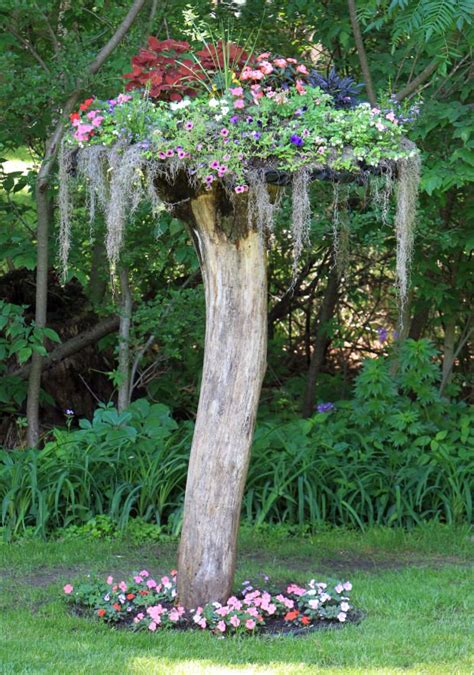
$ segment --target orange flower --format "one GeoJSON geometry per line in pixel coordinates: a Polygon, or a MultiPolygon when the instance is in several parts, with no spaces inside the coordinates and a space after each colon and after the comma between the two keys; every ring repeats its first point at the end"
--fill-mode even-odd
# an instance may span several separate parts
{"type": "Polygon", "coordinates": [[[135,594],[131,593],[130,593],[128,594],[127,594],[126,598],[129,600],[131,600],[135,598],[136,597],[135,594]]]}
{"type": "Polygon", "coordinates": [[[143,591],[139,591],[139,594],[143,596],[145,596],[149,594],[149,592],[147,591],[141,590],[143,591]]]}
{"type": "Polygon", "coordinates": [[[97,613],[99,617],[103,617],[106,613],[106,610],[104,609],[99,609],[97,612],[97,613]]]}
{"type": "Polygon", "coordinates": [[[301,619],[301,623],[304,625],[309,625],[311,622],[310,618],[307,616],[303,616],[301,619]]]}
{"type": "Polygon", "coordinates": [[[116,611],[120,611],[121,609],[121,605],[119,603],[115,603],[114,602],[113,607],[116,611]]]}
{"type": "Polygon", "coordinates": [[[299,610],[295,610],[290,612],[289,612],[285,615],[284,620],[287,621],[292,621],[296,619],[299,614],[299,610]]]}

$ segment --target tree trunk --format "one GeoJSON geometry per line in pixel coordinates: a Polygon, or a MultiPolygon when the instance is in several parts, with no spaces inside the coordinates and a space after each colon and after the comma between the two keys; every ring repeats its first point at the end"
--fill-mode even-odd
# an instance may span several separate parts
{"type": "Polygon", "coordinates": [[[316,384],[319,373],[324,362],[325,355],[330,341],[328,333],[328,329],[329,323],[333,317],[338,297],[339,283],[339,278],[337,269],[334,264],[329,273],[328,281],[319,316],[316,324],[315,333],[315,343],[309,367],[303,407],[303,417],[310,417],[314,411],[316,384]]]}
{"type": "Polygon", "coordinates": [[[237,537],[241,507],[260,392],[266,365],[267,321],[267,277],[265,244],[261,233],[248,228],[246,198],[238,198],[242,208],[234,206],[232,216],[223,217],[217,208],[215,195],[210,193],[196,197],[191,203],[194,220],[191,226],[193,238],[200,259],[206,299],[206,330],[204,363],[199,404],[188,472],[184,510],[184,520],[179,555],[178,594],[179,602],[189,608],[195,608],[210,601],[225,601],[231,594],[235,564],[237,537]]]}
{"type": "Polygon", "coordinates": [[[127,408],[130,403],[130,348],[129,344],[130,338],[130,331],[132,315],[132,298],[128,276],[128,269],[122,266],[119,270],[119,274],[121,293],[118,358],[118,372],[120,380],[118,387],[118,411],[122,412],[127,408]]]}
{"type": "MultiPolygon", "coordinates": [[[[50,207],[48,191],[53,168],[64,132],[64,122],[75,107],[79,99],[83,83],[79,82],[76,89],[70,95],[63,106],[61,115],[52,134],[47,142],[45,155],[38,174],[36,189],[37,213],[37,260],[35,326],[42,328],[46,326],[47,304],[48,243],[49,231],[49,222],[52,218],[52,202],[50,207]]],[[[28,422],[27,437],[28,446],[35,448],[38,444],[40,432],[39,411],[39,403],[42,367],[42,356],[34,352],[29,376],[27,406],[27,418],[28,422]]],[[[89,75],[95,75],[99,70],[130,29],[146,0],[134,0],[129,11],[113,35],[89,65],[87,70],[89,75]]]]}

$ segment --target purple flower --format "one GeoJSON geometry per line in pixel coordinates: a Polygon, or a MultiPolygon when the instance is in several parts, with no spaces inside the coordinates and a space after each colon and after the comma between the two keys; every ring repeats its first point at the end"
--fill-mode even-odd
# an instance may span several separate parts
{"type": "Polygon", "coordinates": [[[192,121],[188,121],[184,124],[184,128],[189,131],[193,129],[193,125],[194,126],[192,121]]]}
{"type": "Polygon", "coordinates": [[[226,137],[229,135],[229,130],[226,128],[222,128],[220,132],[220,135],[225,138],[226,137]]]}
{"type": "Polygon", "coordinates": [[[239,118],[239,116],[238,115],[234,115],[229,119],[230,123],[235,124],[238,122],[239,118]]]}
{"type": "Polygon", "coordinates": [[[247,123],[249,123],[253,122],[253,117],[249,116],[247,116],[246,119],[247,123]]]}
{"type": "Polygon", "coordinates": [[[329,402],[325,403],[317,404],[316,408],[317,412],[322,413],[327,413],[332,411],[335,407],[333,403],[329,402]]]}
{"type": "Polygon", "coordinates": [[[377,332],[379,341],[382,344],[388,340],[388,330],[384,327],[379,327],[381,328],[377,328],[377,332]]]}
{"type": "Polygon", "coordinates": [[[169,157],[173,157],[174,155],[174,150],[170,149],[169,148],[166,152],[166,156],[169,157]]]}
{"type": "Polygon", "coordinates": [[[292,136],[291,134],[290,141],[291,143],[298,147],[301,147],[304,143],[303,139],[298,135],[297,134],[293,134],[292,136]]]}
{"type": "Polygon", "coordinates": [[[220,165],[219,166],[219,161],[215,160],[212,163],[211,161],[210,168],[213,169],[218,169],[220,165]]]}
{"type": "Polygon", "coordinates": [[[71,409],[67,409],[63,412],[65,412],[65,414],[71,416],[69,415],[73,415],[75,414],[73,410],[71,409]]]}
{"type": "Polygon", "coordinates": [[[253,131],[253,136],[255,140],[259,140],[261,137],[261,132],[257,131],[255,131],[254,133],[253,131]]]}

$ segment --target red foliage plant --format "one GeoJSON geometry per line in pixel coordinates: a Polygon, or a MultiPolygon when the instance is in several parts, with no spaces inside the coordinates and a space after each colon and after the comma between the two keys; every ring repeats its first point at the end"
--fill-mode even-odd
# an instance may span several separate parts
{"type": "Polygon", "coordinates": [[[171,101],[179,101],[185,96],[196,96],[201,88],[199,84],[206,78],[206,72],[210,77],[224,67],[226,62],[238,71],[248,62],[249,57],[241,47],[220,41],[216,44],[207,45],[193,55],[191,45],[185,41],[170,39],[159,41],[156,37],[150,36],[148,40],[148,49],[140,49],[138,54],[132,58],[132,71],[122,76],[130,81],[126,85],[127,90],[150,86],[150,97],[171,101]]]}

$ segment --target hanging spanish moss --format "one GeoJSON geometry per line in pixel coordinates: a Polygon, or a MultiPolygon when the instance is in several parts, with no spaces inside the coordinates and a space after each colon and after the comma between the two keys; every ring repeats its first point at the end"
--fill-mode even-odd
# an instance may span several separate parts
{"type": "Polygon", "coordinates": [[[304,168],[299,170],[293,175],[292,188],[292,224],[293,246],[293,279],[296,279],[297,266],[304,246],[309,244],[309,238],[311,219],[311,209],[309,192],[310,176],[310,172],[304,168]]]}
{"type": "Polygon", "coordinates": [[[394,188],[394,184],[393,167],[388,163],[382,176],[376,176],[371,180],[372,186],[372,204],[380,211],[381,221],[385,226],[388,222],[388,217],[391,199],[394,188]]]}
{"type": "MultiPolygon", "coordinates": [[[[165,163],[146,158],[140,144],[129,145],[118,143],[111,148],[95,145],[70,151],[63,144],[59,155],[60,259],[65,276],[70,245],[73,188],[78,181],[85,186],[89,220],[93,223],[98,205],[104,212],[107,226],[106,249],[113,270],[117,262],[123,242],[125,225],[144,198],[151,202],[155,214],[164,208],[172,209],[174,205],[161,199],[156,186],[157,176],[172,185],[180,172],[186,171],[190,187],[198,189],[195,173],[181,161],[176,159],[165,163]]],[[[420,168],[420,159],[415,147],[411,143],[407,147],[411,154],[397,162],[397,202],[395,224],[397,243],[397,258],[396,265],[397,281],[402,307],[405,303],[409,281],[409,268],[413,245],[415,217],[420,168]]],[[[267,185],[265,169],[253,169],[248,172],[248,225],[264,233],[271,233],[282,190],[267,185]]],[[[292,175],[292,222],[294,279],[303,247],[308,244],[311,216],[309,187],[312,176],[308,169],[302,168],[292,175]]],[[[340,275],[346,264],[348,252],[349,231],[347,214],[349,187],[333,179],[332,226],[333,230],[335,259],[340,275]]],[[[374,199],[380,207],[383,221],[387,218],[394,180],[394,167],[386,163],[382,179],[374,178],[374,199]]],[[[231,186],[225,189],[234,197],[231,186]]]]}
{"type": "Polygon", "coordinates": [[[73,184],[73,154],[67,150],[63,141],[59,151],[59,188],[58,201],[60,217],[59,250],[59,257],[62,273],[63,280],[66,280],[71,238],[71,228],[73,208],[72,196],[73,184]]]}
{"type": "Polygon", "coordinates": [[[269,232],[273,232],[275,214],[279,205],[279,200],[278,198],[272,202],[265,176],[265,171],[261,169],[254,169],[248,172],[247,178],[249,186],[248,203],[248,224],[249,230],[256,226],[261,233],[269,232]]]}
{"type": "Polygon", "coordinates": [[[82,178],[84,183],[87,187],[86,192],[86,206],[89,213],[89,221],[92,226],[95,220],[97,200],[100,206],[105,213],[110,198],[109,191],[109,186],[106,173],[108,168],[108,151],[104,146],[94,145],[83,149],[78,155],[77,160],[77,173],[78,177],[82,178]]]}
{"type": "Polygon", "coordinates": [[[397,200],[395,221],[396,241],[396,265],[397,285],[399,290],[402,312],[406,301],[409,283],[410,264],[413,250],[416,213],[421,164],[419,152],[414,151],[411,156],[402,159],[397,162],[398,177],[396,195],[397,200]]]}

